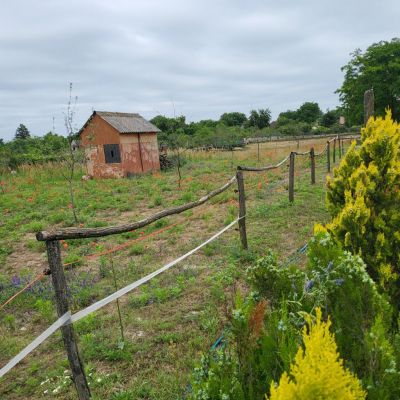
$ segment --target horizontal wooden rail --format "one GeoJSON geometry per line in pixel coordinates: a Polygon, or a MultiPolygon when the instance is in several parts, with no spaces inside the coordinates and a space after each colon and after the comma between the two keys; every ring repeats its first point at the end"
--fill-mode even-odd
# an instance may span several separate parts
{"type": "Polygon", "coordinates": [[[315,153],[315,157],[317,157],[323,155],[327,150],[328,145],[326,144],[324,148],[318,153],[315,153]]]}
{"type": "Polygon", "coordinates": [[[340,137],[341,140],[357,140],[361,139],[361,136],[356,136],[358,137],[340,137]]]}
{"type": "Polygon", "coordinates": [[[305,156],[310,154],[310,151],[305,151],[307,152],[293,152],[295,155],[300,156],[305,156]]]}
{"type": "Polygon", "coordinates": [[[278,168],[283,164],[289,159],[290,155],[288,155],[288,156],[277,164],[264,167],[258,167],[260,168],[252,167],[238,166],[237,168],[238,170],[255,172],[259,172],[266,171],[278,168]]]}
{"type": "Polygon", "coordinates": [[[76,239],[83,238],[100,237],[123,233],[138,229],[148,225],[164,217],[175,214],[178,214],[190,209],[194,208],[203,204],[213,197],[227,190],[236,180],[236,176],[234,176],[224,185],[214,190],[197,200],[180,206],[163,210],[146,218],[136,222],[115,226],[100,228],[69,228],[50,231],[42,231],[37,233],[36,237],[38,241],[48,241],[57,240],[76,239]]]}

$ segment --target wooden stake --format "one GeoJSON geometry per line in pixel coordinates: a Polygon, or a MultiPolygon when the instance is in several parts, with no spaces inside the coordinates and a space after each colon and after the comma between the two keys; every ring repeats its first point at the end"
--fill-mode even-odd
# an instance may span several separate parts
{"type": "Polygon", "coordinates": [[[333,145],[333,164],[335,164],[336,160],[336,138],[334,138],[333,145]]]}
{"type": "Polygon", "coordinates": [[[366,125],[368,121],[369,118],[374,115],[374,93],[373,89],[369,89],[364,92],[364,125],[366,125]]]}
{"type": "Polygon", "coordinates": [[[291,151],[290,155],[289,174],[289,201],[292,202],[294,201],[294,179],[295,159],[295,153],[291,151]]]}
{"type": "Polygon", "coordinates": [[[327,145],[327,172],[330,172],[331,171],[330,160],[330,143],[328,140],[327,145]]]}
{"type": "Polygon", "coordinates": [[[239,231],[243,250],[248,248],[246,228],[245,218],[246,212],[245,197],[245,193],[243,176],[243,172],[239,168],[236,173],[237,182],[238,186],[239,200],[239,218],[242,218],[238,220],[239,227],[239,231]]]}
{"type": "Polygon", "coordinates": [[[342,150],[341,146],[342,146],[341,142],[342,142],[340,138],[340,135],[338,138],[339,155],[339,159],[341,159],[342,155],[342,150]]]}
{"type": "MultiPolygon", "coordinates": [[[[70,310],[69,309],[67,294],[67,285],[61,260],[60,241],[46,241],[47,252],[49,265],[51,272],[52,281],[55,292],[55,297],[58,316],[60,317],[70,310]]],[[[74,329],[72,323],[61,327],[62,335],[70,366],[72,372],[72,376],[78,395],[79,400],[87,400],[91,398],[90,390],[86,378],[83,366],[79,356],[77,344],[75,340],[74,329]]]]}
{"type": "Polygon", "coordinates": [[[310,151],[310,155],[311,171],[311,184],[315,184],[315,154],[313,146],[310,151]]]}

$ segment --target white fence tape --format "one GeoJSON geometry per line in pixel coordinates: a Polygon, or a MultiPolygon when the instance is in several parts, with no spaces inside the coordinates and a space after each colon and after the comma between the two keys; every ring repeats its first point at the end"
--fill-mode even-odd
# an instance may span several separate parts
{"type": "Polygon", "coordinates": [[[61,317],[32,342],[16,356],[8,362],[5,366],[0,369],[0,378],[6,374],[9,371],[18,363],[63,325],[75,322],[115,300],[138,287],[182,261],[191,255],[217,238],[239,221],[242,217],[236,219],[232,222],[200,245],[155,271],[133,283],[128,285],[103,299],[72,315],[68,312],[61,317]]]}
{"type": "Polygon", "coordinates": [[[8,372],[31,352],[35,349],[45,340],[50,336],[59,328],[64,325],[68,321],[72,318],[70,312],[67,312],[57,320],[39,336],[27,346],[17,355],[12,359],[3,367],[0,370],[0,377],[4,376],[8,372]]]}
{"type": "Polygon", "coordinates": [[[91,313],[99,309],[127,293],[133,290],[142,284],[147,282],[156,276],[167,270],[181,261],[185,259],[203,247],[217,238],[223,233],[233,226],[234,224],[238,222],[239,218],[232,222],[220,231],[204,242],[192,250],[148,275],[133,283],[124,287],[116,292],[101,300],[76,313],[72,315],[71,319],[72,323],[77,321],[91,313]]]}

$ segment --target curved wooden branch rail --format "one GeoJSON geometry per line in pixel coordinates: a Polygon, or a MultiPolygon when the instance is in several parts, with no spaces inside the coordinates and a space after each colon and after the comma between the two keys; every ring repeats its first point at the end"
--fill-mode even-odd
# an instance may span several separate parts
{"type": "Polygon", "coordinates": [[[303,156],[310,155],[310,151],[305,151],[307,152],[292,152],[296,155],[299,156],[303,156]]]}
{"type": "Polygon", "coordinates": [[[164,217],[171,215],[180,213],[203,204],[213,197],[227,190],[236,180],[236,176],[234,176],[224,185],[214,190],[197,200],[180,206],[163,210],[146,218],[136,222],[115,226],[100,228],[69,228],[51,231],[41,231],[36,234],[36,239],[39,241],[48,241],[72,239],[98,237],[106,236],[123,233],[138,229],[148,225],[164,217]]]}
{"type": "Polygon", "coordinates": [[[319,153],[315,153],[314,156],[317,157],[323,155],[327,150],[328,145],[326,144],[324,148],[319,153]]]}
{"type": "Polygon", "coordinates": [[[259,172],[266,171],[278,168],[283,164],[289,159],[290,155],[288,155],[288,156],[277,164],[264,167],[258,167],[260,168],[255,167],[251,167],[239,166],[237,168],[238,170],[255,172],[259,172]]]}

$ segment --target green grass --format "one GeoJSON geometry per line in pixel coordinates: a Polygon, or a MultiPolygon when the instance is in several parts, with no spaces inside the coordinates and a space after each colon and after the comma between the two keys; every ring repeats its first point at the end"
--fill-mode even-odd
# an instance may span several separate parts
{"type": "MultiPolygon", "coordinates": [[[[74,325],[83,361],[90,377],[93,399],[182,399],[192,369],[201,352],[207,350],[223,330],[237,289],[246,290],[243,274],[246,267],[270,246],[284,259],[305,243],[312,233],[314,223],[327,221],[328,217],[324,204],[325,157],[317,159],[317,184],[311,187],[307,160],[297,160],[296,167],[295,203],[289,204],[285,181],[288,169],[284,166],[278,173],[246,174],[248,252],[241,249],[238,232],[233,229],[169,271],[120,299],[125,339],[124,348],[120,348],[120,330],[116,305],[112,303],[74,325]]],[[[79,260],[79,264],[66,273],[72,292],[71,305],[75,311],[115,291],[109,254],[88,261],[84,256],[101,252],[131,240],[138,240],[111,255],[119,288],[151,272],[202,242],[237,216],[237,195],[233,187],[203,206],[159,221],[138,231],[102,238],[62,242],[63,262],[79,260]],[[140,237],[175,223],[173,227],[144,240],[140,237]]],[[[84,227],[98,227],[135,221],[160,209],[194,200],[226,182],[234,173],[233,165],[257,165],[255,147],[234,154],[235,159],[232,165],[230,152],[185,153],[186,162],[182,169],[182,188],[178,190],[175,170],[127,179],[105,179],[82,182],[77,172],[75,184],[78,216],[84,227]]],[[[44,245],[35,241],[34,232],[38,229],[74,226],[66,183],[56,168],[28,167],[6,177],[6,193],[0,193],[0,208],[2,215],[0,226],[0,285],[9,282],[14,275],[35,275],[44,269],[46,257],[44,245]]],[[[57,399],[76,399],[74,388],[63,372],[69,368],[58,331],[0,381],[0,398],[21,399],[40,399],[54,396],[52,391],[59,387],[57,399]]],[[[0,312],[0,366],[6,362],[45,329],[56,317],[54,304],[41,293],[25,293],[0,312]]],[[[271,143],[262,148],[261,155],[266,164],[280,160],[290,150],[289,146],[276,150],[271,143]]],[[[0,295],[2,302],[18,289],[12,288],[0,295]]],[[[307,141],[304,150],[312,145],[307,141]]]]}

